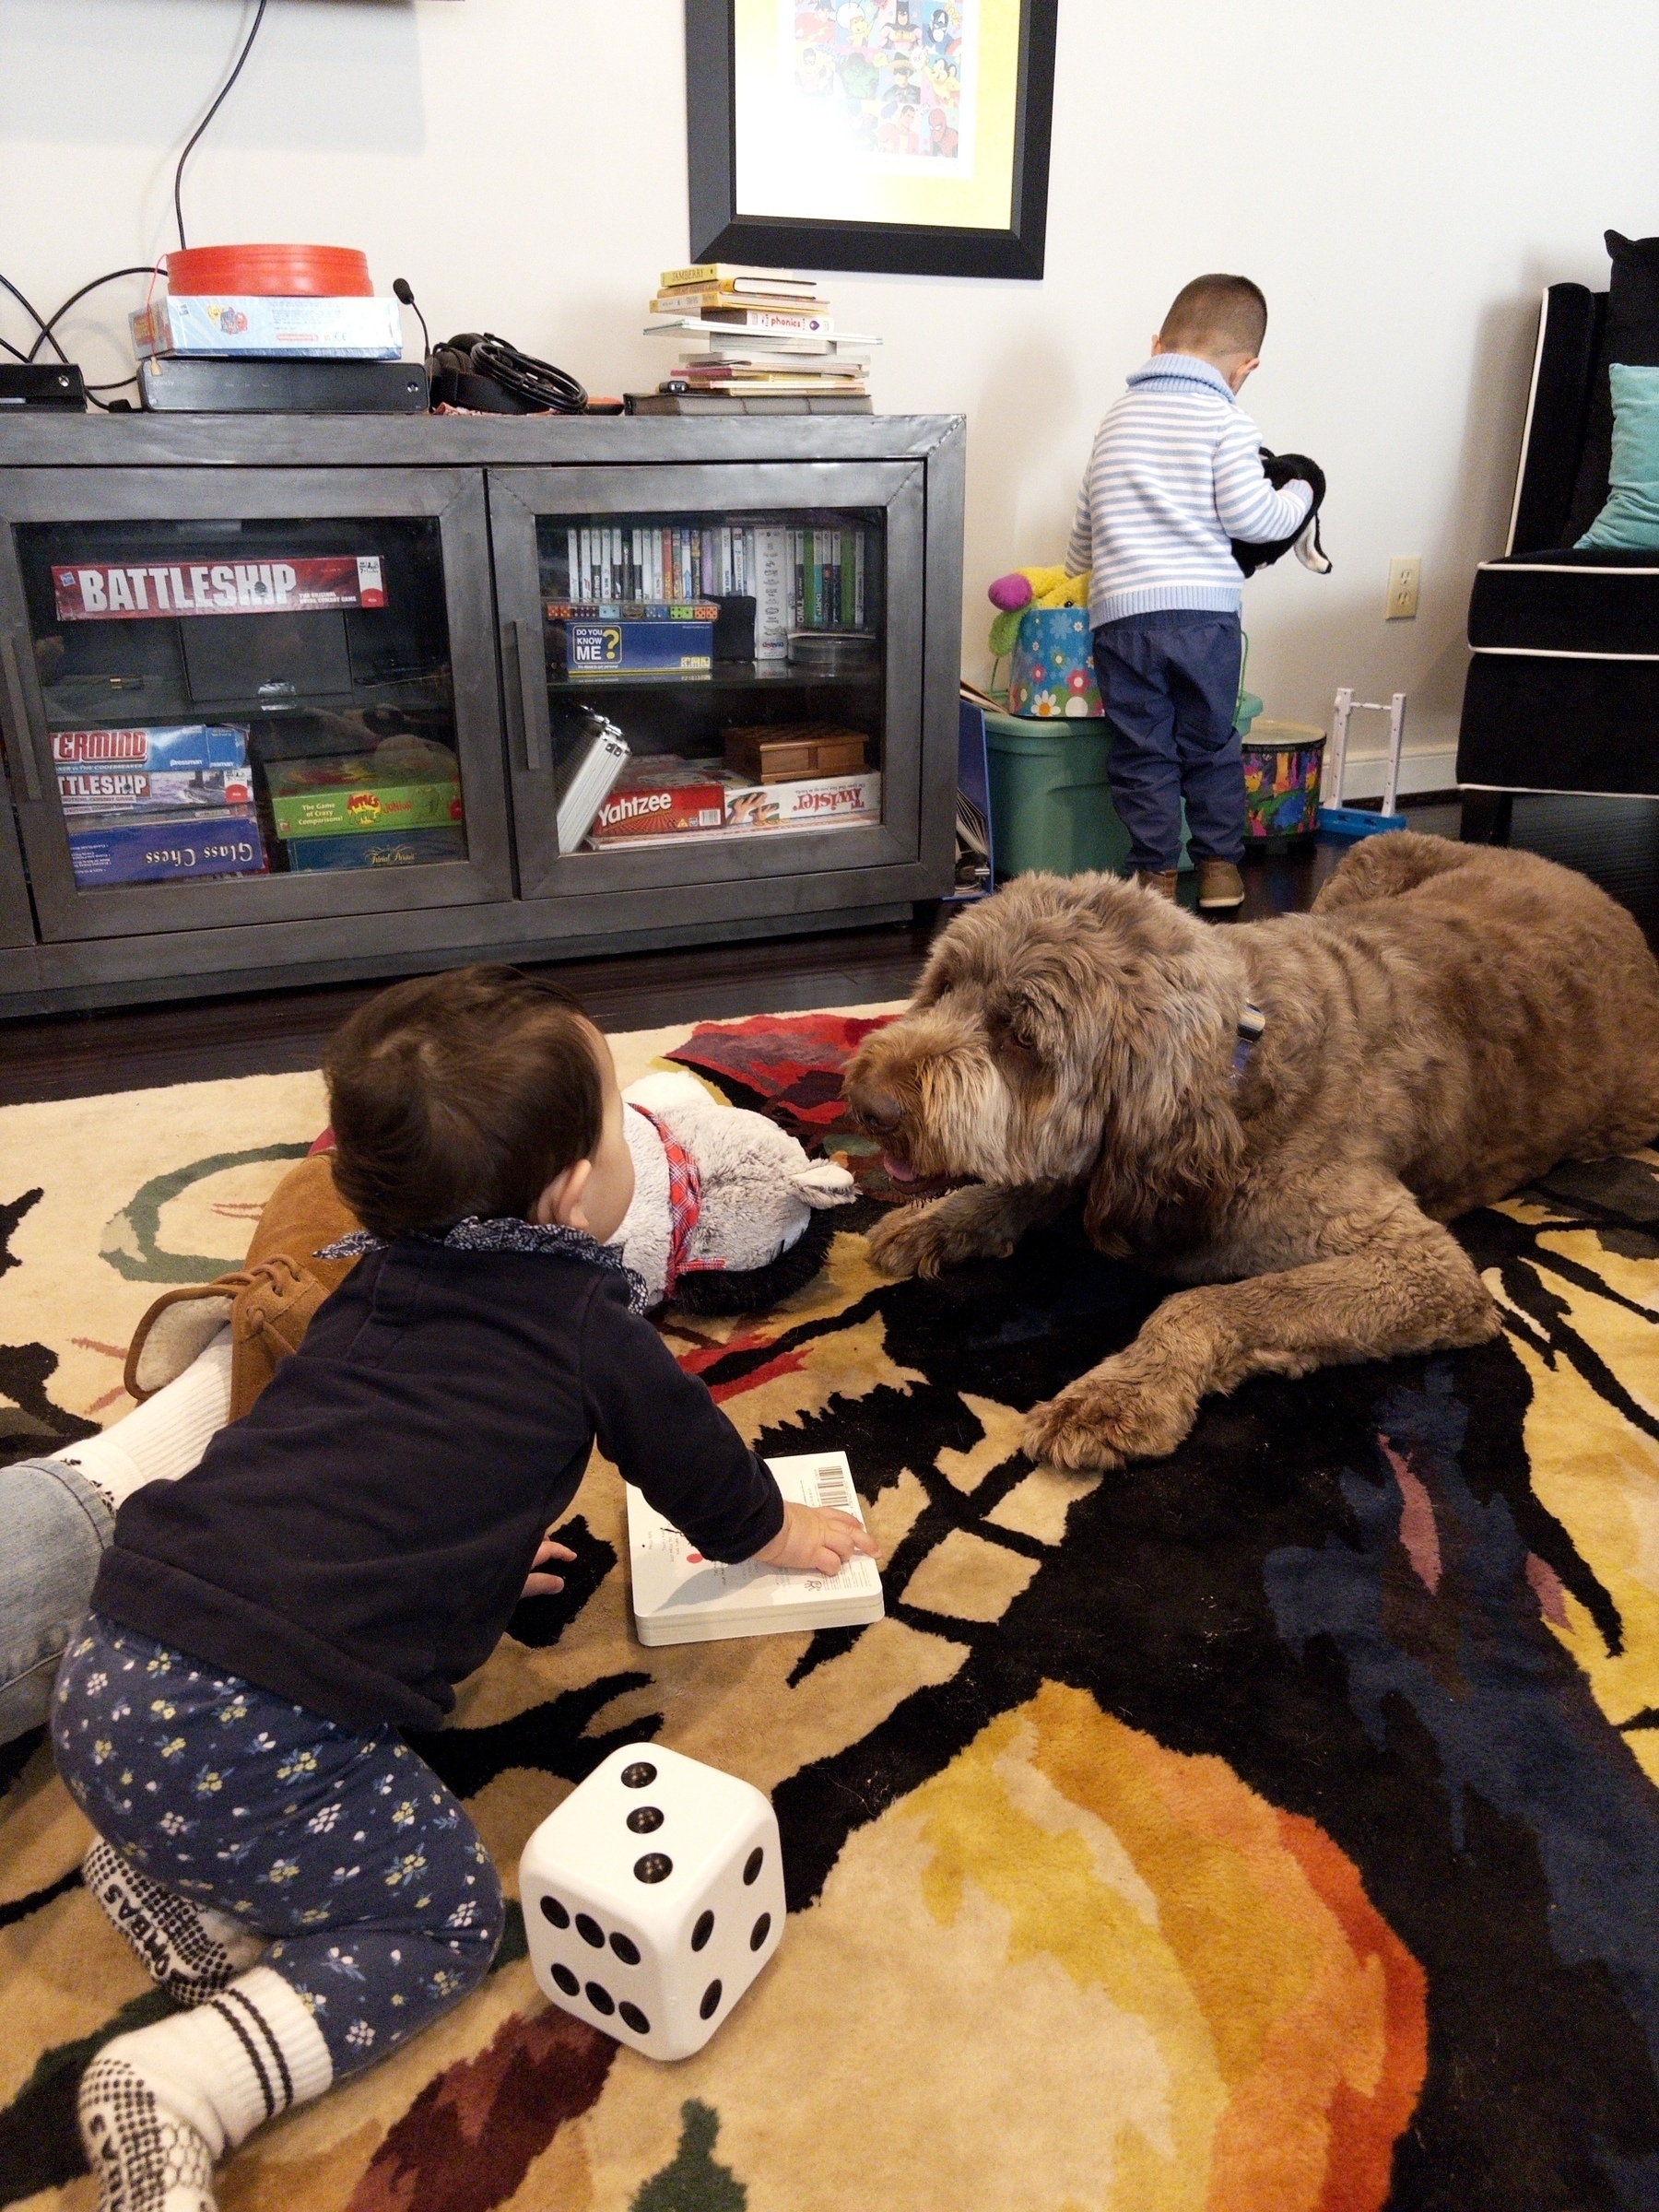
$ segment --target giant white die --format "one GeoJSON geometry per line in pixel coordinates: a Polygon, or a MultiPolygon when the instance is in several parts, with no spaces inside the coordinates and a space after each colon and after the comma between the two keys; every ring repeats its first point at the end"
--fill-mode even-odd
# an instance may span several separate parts
{"type": "Polygon", "coordinates": [[[635,1744],[614,1752],[532,1833],[520,1861],[520,1892],[534,1978],[553,2003],[654,2059],[677,2059],[700,2050],[758,1975],[781,1941],[786,1909],[777,1821],[768,1800],[748,1783],[663,1747],[635,1744]]]}

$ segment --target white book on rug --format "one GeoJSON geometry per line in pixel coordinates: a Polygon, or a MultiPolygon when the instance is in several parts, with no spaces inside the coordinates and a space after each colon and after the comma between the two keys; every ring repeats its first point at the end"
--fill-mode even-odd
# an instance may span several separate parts
{"type": "MultiPolygon", "coordinates": [[[[883,1618],[885,1608],[880,1575],[872,1559],[855,1554],[834,1577],[790,1571],[748,1561],[734,1565],[707,1559],[691,1548],[684,1535],[649,1504],[640,1490],[629,1484],[626,1490],[634,1618],[639,1640],[647,1646],[865,1625],[883,1618]]],[[[864,1519],[845,1453],[818,1453],[765,1461],[785,1499],[801,1504],[835,1507],[864,1519]]]]}

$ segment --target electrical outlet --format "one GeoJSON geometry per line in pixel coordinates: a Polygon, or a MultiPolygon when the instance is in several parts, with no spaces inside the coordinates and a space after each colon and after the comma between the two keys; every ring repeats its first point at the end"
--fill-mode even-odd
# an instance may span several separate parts
{"type": "Polygon", "coordinates": [[[1414,618],[1418,615],[1420,576],[1420,556],[1393,557],[1389,565],[1385,606],[1385,618],[1391,620],[1414,618]]]}

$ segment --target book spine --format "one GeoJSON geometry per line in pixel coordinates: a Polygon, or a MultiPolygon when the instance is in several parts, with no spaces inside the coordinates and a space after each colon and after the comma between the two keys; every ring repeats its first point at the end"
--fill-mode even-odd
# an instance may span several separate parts
{"type": "Polygon", "coordinates": [[[866,592],[866,531],[861,526],[854,531],[853,628],[862,630],[865,625],[866,592]]]}
{"type": "Polygon", "coordinates": [[[758,661],[776,661],[787,658],[787,635],[791,623],[790,589],[791,534],[781,528],[757,528],[750,534],[751,569],[749,579],[757,601],[756,650],[758,661]]]}

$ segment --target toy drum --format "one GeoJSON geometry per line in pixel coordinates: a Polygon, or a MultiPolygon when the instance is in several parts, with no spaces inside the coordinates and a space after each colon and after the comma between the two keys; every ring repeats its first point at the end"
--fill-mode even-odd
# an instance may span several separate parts
{"type": "Polygon", "coordinates": [[[1245,788],[1247,850],[1270,851],[1315,833],[1325,735],[1319,727],[1257,718],[1241,745],[1245,788]]]}
{"type": "Polygon", "coordinates": [[[1032,609],[1023,615],[1011,656],[1009,704],[1011,713],[1024,718],[1100,718],[1103,713],[1092,655],[1092,635],[1085,608],[1032,609]]]}

